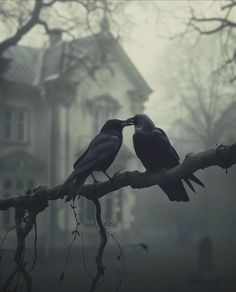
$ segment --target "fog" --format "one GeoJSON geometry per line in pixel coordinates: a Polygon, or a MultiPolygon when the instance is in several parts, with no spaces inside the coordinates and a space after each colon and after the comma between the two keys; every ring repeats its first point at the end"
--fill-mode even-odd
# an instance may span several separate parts
{"type": "MultiPolygon", "coordinates": [[[[53,187],[64,182],[73,170],[73,164],[84,152],[93,138],[108,119],[126,119],[143,112],[152,118],[155,125],[163,129],[182,160],[190,153],[195,153],[234,143],[236,135],[235,64],[235,35],[234,26],[213,33],[201,34],[197,29],[200,21],[191,26],[188,21],[193,15],[200,18],[225,17],[236,25],[235,2],[228,14],[223,1],[134,1],[116,1],[120,6],[110,14],[91,11],[91,26],[89,30],[82,20],[84,11],[76,10],[74,4],[56,3],[54,11],[46,10],[42,17],[52,28],[47,34],[41,25],[35,26],[17,42],[17,46],[11,46],[2,55],[11,60],[6,68],[0,63],[0,115],[1,120],[0,161],[0,179],[1,199],[28,194],[37,186],[53,187]]],[[[155,291],[168,292],[185,291],[230,292],[236,291],[235,275],[236,271],[235,196],[236,167],[232,166],[227,172],[215,166],[195,172],[206,188],[194,184],[195,194],[185,185],[190,202],[171,202],[159,186],[140,189],[123,188],[109,194],[101,199],[102,216],[108,236],[108,242],[104,255],[105,275],[98,282],[97,291],[155,291]]],[[[37,222],[27,237],[24,260],[30,268],[37,250],[37,262],[32,273],[33,291],[88,291],[96,271],[95,258],[100,239],[93,203],[81,196],[74,206],[61,200],[50,201],[49,207],[38,215],[37,222]]],[[[1,255],[0,268],[0,284],[2,291],[27,291],[22,275],[15,278],[11,286],[6,289],[2,288],[15,265],[14,256],[17,240],[14,229],[14,208],[0,212],[1,255]]],[[[109,175],[135,170],[146,171],[134,151],[132,137],[134,130],[132,126],[124,129],[123,145],[113,164],[108,170],[109,175]]],[[[7,0],[3,0],[0,23],[1,43],[17,30],[15,19],[23,12],[22,24],[28,19],[24,15],[34,1],[24,1],[21,7],[7,7],[7,0]],[[9,12],[8,16],[3,14],[4,9],[9,12]]],[[[211,21],[199,26],[201,31],[215,29],[211,21]]],[[[104,181],[108,178],[102,172],[94,172],[97,181],[104,181]]],[[[85,183],[94,183],[90,176],[85,183]]]]}

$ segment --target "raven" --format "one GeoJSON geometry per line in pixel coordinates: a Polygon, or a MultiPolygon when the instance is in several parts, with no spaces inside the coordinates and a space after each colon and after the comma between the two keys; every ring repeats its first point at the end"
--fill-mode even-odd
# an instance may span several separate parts
{"type": "Polygon", "coordinates": [[[122,131],[125,126],[132,125],[132,122],[127,121],[123,121],[116,119],[111,119],[106,122],[102,128],[99,134],[92,140],[87,149],[81,156],[73,165],[74,170],[73,171],[63,184],[62,187],[63,188],[70,183],[74,182],[73,186],[70,192],[66,198],[66,202],[72,199],[74,200],[79,191],[83,185],[88,176],[91,175],[95,181],[96,181],[93,175],[93,171],[102,171],[110,180],[110,178],[106,171],[110,166],[117,155],[122,144],[123,136],[122,131]]]}
{"type": "MultiPolygon", "coordinates": [[[[127,122],[133,122],[135,128],[135,132],[133,138],[134,147],[136,154],[146,169],[151,172],[157,172],[164,169],[169,169],[174,167],[180,164],[178,155],[176,151],[171,144],[167,136],[163,130],[156,127],[151,119],[147,115],[143,114],[138,114],[133,117],[127,120],[127,122]]],[[[168,196],[171,201],[189,201],[188,195],[181,180],[168,184],[161,184],[160,186],[163,190],[168,196]]],[[[192,174],[188,175],[190,176],[184,178],[184,180],[191,189],[194,193],[195,191],[190,180],[204,187],[204,185],[197,177],[192,174]]]]}

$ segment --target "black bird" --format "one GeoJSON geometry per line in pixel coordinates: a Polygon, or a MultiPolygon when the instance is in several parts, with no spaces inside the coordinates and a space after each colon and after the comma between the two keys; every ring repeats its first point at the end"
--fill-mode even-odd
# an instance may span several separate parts
{"type": "Polygon", "coordinates": [[[79,191],[83,185],[88,176],[91,174],[95,182],[96,181],[93,175],[93,171],[102,171],[110,180],[110,178],[106,171],[112,163],[117,155],[122,144],[123,136],[122,131],[125,126],[132,125],[132,122],[126,121],[122,121],[117,119],[113,119],[107,121],[102,128],[100,132],[91,142],[87,149],[75,163],[73,167],[74,169],[70,176],[66,180],[63,184],[62,189],[70,183],[75,182],[70,192],[67,196],[66,201],[73,199],[74,200],[79,191]]]}
{"type": "MultiPolygon", "coordinates": [[[[133,122],[135,129],[135,134],[133,135],[133,139],[134,147],[136,154],[146,169],[151,172],[157,172],[164,169],[169,169],[174,167],[180,164],[178,154],[172,146],[167,136],[163,130],[155,126],[152,120],[146,115],[142,114],[138,114],[132,118],[128,119],[127,122],[133,122]]],[[[168,196],[171,201],[189,201],[188,195],[181,180],[170,184],[163,184],[160,186],[163,190],[168,196]]],[[[191,189],[194,193],[195,191],[190,180],[204,187],[204,184],[195,176],[192,174],[187,177],[183,179],[191,189]]]]}

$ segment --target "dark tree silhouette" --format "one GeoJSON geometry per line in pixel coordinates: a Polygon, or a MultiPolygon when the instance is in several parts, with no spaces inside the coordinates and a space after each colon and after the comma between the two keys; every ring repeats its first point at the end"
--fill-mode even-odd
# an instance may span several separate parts
{"type": "Polygon", "coordinates": [[[230,83],[236,80],[235,64],[236,58],[235,36],[236,26],[235,16],[236,6],[236,2],[233,0],[229,0],[227,1],[212,1],[215,9],[210,12],[215,11],[215,15],[207,16],[207,12],[205,11],[201,14],[191,7],[190,12],[190,17],[187,26],[187,31],[190,28],[196,31],[202,36],[206,36],[217,35],[221,41],[222,49],[222,56],[223,58],[222,63],[219,69],[223,69],[228,73],[230,83]]]}

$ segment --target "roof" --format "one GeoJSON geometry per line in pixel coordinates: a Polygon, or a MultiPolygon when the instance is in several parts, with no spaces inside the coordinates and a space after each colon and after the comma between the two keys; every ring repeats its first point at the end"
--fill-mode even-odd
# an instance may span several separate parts
{"type": "Polygon", "coordinates": [[[52,47],[46,49],[34,48],[23,46],[10,47],[4,55],[4,57],[12,59],[9,69],[4,74],[5,79],[9,81],[25,83],[31,85],[57,79],[69,69],[76,65],[81,64],[88,67],[92,63],[96,68],[96,62],[102,64],[105,50],[110,52],[115,56],[115,60],[119,63],[124,71],[134,84],[137,89],[145,96],[149,95],[152,91],[151,89],[125,52],[111,33],[99,33],[77,39],[69,42],[63,41],[52,47]]]}
{"type": "Polygon", "coordinates": [[[131,79],[132,79],[137,88],[141,90],[141,93],[148,95],[153,92],[152,91],[152,90],[148,84],[138,70],[134,64],[116,39],[111,35],[111,37],[113,41],[114,51],[118,58],[123,68],[131,79]]]}
{"type": "Polygon", "coordinates": [[[49,48],[45,51],[42,64],[40,80],[43,82],[53,79],[53,76],[58,78],[59,77],[70,68],[80,63],[80,59],[84,60],[86,56],[93,56],[97,50],[94,39],[95,37],[93,35],[77,39],[71,42],[61,42],[57,45],[49,48]]]}
{"type": "Polygon", "coordinates": [[[104,63],[105,66],[106,64],[103,60],[104,52],[108,51],[115,56],[115,61],[119,63],[124,71],[134,84],[143,96],[148,96],[152,91],[152,90],[142,76],[118,42],[111,33],[104,34],[100,33],[91,35],[69,42],[62,42],[56,46],[49,48],[45,51],[42,69],[41,72],[41,82],[50,81],[54,75],[58,77],[64,73],[70,68],[79,64],[89,67],[92,60],[93,67],[100,66],[104,63]]]}
{"type": "Polygon", "coordinates": [[[29,85],[33,85],[36,77],[36,61],[41,50],[42,49],[23,46],[14,46],[10,48],[4,53],[4,57],[11,59],[10,63],[9,68],[3,75],[6,80],[14,82],[24,83],[29,85]]]}

